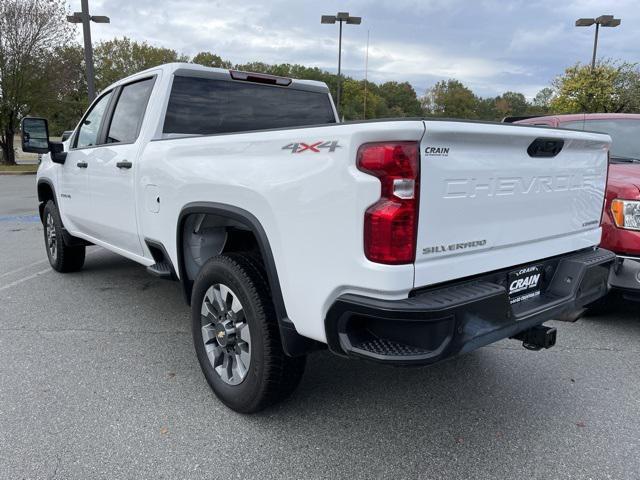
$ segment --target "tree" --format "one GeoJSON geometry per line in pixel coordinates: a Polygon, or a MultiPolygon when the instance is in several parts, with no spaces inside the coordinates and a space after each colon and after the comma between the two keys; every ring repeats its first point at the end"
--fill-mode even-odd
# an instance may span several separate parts
{"type": "Polygon", "coordinates": [[[637,69],[637,65],[625,62],[619,63],[608,60],[597,62],[594,69],[587,65],[576,64],[566,69],[564,73],[553,81],[555,95],[551,102],[552,110],[557,113],[628,112],[637,111],[640,107],[640,73],[637,69]]]}
{"type": "Polygon", "coordinates": [[[537,108],[544,109],[549,109],[555,94],[553,88],[549,87],[545,87],[539,91],[536,95],[533,100],[533,106],[537,108]]]}
{"type": "Polygon", "coordinates": [[[378,90],[380,95],[385,101],[389,109],[394,111],[398,117],[416,117],[422,115],[422,108],[415,91],[411,85],[407,82],[400,83],[395,81],[390,81],[380,85],[378,90]]]}
{"type": "Polygon", "coordinates": [[[640,71],[636,64],[626,64],[626,67],[620,69],[618,75],[616,86],[617,100],[620,107],[619,112],[636,113],[640,112],[640,71]]]}
{"type": "Polygon", "coordinates": [[[499,120],[502,118],[499,112],[497,111],[495,98],[477,98],[476,113],[478,119],[487,120],[493,120],[491,121],[499,120]]]}
{"type": "Polygon", "coordinates": [[[48,119],[50,133],[55,136],[60,136],[63,131],[73,128],[87,108],[88,98],[83,48],[78,44],[69,44],[54,49],[47,62],[46,73],[49,78],[47,95],[42,95],[42,102],[33,113],[48,119]]]}
{"type": "Polygon", "coordinates": [[[347,77],[343,79],[342,100],[342,108],[340,112],[341,116],[348,120],[355,120],[375,118],[386,116],[388,109],[386,102],[379,93],[379,89],[375,85],[368,82],[367,84],[366,117],[364,114],[364,101],[365,85],[364,81],[357,81],[347,77]]]}
{"type": "Polygon", "coordinates": [[[165,63],[178,62],[188,62],[188,57],[177,53],[175,50],[150,45],[146,42],[138,42],[125,37],[99,43],[94,52],[96,83],[97,90],[101,90],[120,79],[130,75],[165,63]]]}
{"type": "Polygon", "coordinates": [[[202,65],[207,67],[211,67],[228,69],[232,69],[232,64],[230,61],[224,60],[219,56],[210,52],[200,52],[192,58],[191,63],[202,65]]]}
{"type": "Polygon", "coordinates": [[[43,93],[47,91],[46,60],[53,49],[63,44],[70,39],[71,31],[65,17],[67,4],[62,0],[0,0],[0,146],[2,153],[2,162],[10,164],[15,164],[14,136],[18,128],[20,119],[39,106],[46,97],[43,93]]]}
{"type": "Polygon", "coordinates": [[[526,115],[529,109],[529,105],[524,95],[516,92],[508,91],[495,99],[495,110],[501,118],[508,116],[519,116],[526,115]]]}
{"type": "Polygon", "coordinates": [[[422,100],[422,107],[426,114],[454,118],[466,118],[470,119],[477,118],[477,114],[478,100],[471,90],[465,86],[460,81],[453,79],[440,81],[427,91],[422,100]]]}

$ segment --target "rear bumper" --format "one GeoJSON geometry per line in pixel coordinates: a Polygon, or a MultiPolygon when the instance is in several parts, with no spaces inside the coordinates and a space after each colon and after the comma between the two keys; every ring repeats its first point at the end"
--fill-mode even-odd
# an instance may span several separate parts
{"type": "Polygon", "coordinates": [[[622,293],[625,298],[636,301],[640,301],[640,257],[623,256],[619,255],[614,269],[612,269],[609,281],[611,288],[622,293]]]}
{"type": "Polygon", "coordinates": [[[424,365],[434,363],[461,353],[467,352],[517,334],[532,327],[574,312],[607,294],[609,273],[616,256],[607,250],[595,249],[538,261],[531,265],[541,265],[544,271],[540,296],[512,305],[509,300],[507,282],[509,271],[525,266],[520,266],[433,288],[416,290],[408,299],[390,301],[350,294],[339,297],[329,310],[325,322],[329,346],[334,353],[365,358],[381,362],[400,365],[424,365]]]}

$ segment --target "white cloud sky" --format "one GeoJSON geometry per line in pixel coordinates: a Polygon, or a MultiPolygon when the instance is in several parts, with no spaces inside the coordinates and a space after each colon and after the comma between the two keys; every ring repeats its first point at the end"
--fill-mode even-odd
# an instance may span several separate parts
{"type": "MultiPolygon", "coordinates": [[[[124,36],[175,49],[190,56],[205,49],[237,64],[252,61],[297,63],[335,71],[337,62],[337,26],[319,25],[320,15],[344,11],[363,17],[362,25],[344,27],[343,66],[344,72],[357,78],[364,78],[364,60],[367,31],[370,31],[369,78],[375,81],[398,80],[411,82],[419,94],[440,79],[457,78],[482,96],[497,95],[507,90],[520,91],[531,97],[572,63],[590,61],[594,29],[573,27],[576,18],[612,14],[622,18],[622,25],[615,29],[601,28],[598,56],[640,63],[640,9],[637,0],[408,0],[381,1],[353,0],[319,2],[308,0],[187,0],[90,0],[91,14],[111,16],[110,25],[92,24],[94,42],[124,36]]],[[[80,10],[80,0],[67,0],[71,11],[80,10]]]]}

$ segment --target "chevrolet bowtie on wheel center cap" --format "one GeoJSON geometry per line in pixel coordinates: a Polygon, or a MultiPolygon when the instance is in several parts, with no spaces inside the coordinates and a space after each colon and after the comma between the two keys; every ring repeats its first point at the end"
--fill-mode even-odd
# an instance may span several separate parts
{"type": "Polygon", "coordinates": [[[235,385],[242,383],[247,374],[251,359],[250,350],[250,331],[244,315],[243,308],[235,293],[228,287],[222,284],[215,284],[208,289],[202,302],[201,312],[202,326],[202,339],[210,362],[215,371],[226,384],[235,385]]]}

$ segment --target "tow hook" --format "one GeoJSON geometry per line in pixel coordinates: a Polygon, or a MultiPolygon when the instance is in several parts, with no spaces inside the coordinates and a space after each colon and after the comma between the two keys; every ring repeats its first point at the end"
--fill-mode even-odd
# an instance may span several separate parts
{"type": "Polygon", "coordinates": [[[549,327],[542,325],[538,325],[522,332],[510,338],[522,341],[523,347],[527,349],[536,351],[538,350],[551,348],[555,345],[556,341],[557,332],[556,328],[549,327]]]}

